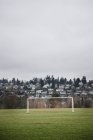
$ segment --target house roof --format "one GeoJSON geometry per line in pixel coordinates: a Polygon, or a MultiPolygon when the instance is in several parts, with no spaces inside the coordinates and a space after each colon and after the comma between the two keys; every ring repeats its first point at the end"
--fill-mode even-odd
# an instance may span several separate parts
{"type": "Polygon", "coordinates": [[[93,91],[89,91],[89,94],[93,95],[93,91]]]}

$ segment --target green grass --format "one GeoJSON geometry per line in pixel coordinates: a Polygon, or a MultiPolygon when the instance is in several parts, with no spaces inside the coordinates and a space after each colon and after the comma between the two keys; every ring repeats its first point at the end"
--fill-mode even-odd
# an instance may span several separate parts
{"type": "Polygon", "coordinates": [[[71,109],[34,109],[30,110],[30,113],[26,113],[26,110],[22,109],[17,110],[19,109],[10,110],[6,109],[8,110],[0,110],[0,140],[93,140],[93,109],[75,109],[75,112],[73,113],[72,114],[71,109]]]}

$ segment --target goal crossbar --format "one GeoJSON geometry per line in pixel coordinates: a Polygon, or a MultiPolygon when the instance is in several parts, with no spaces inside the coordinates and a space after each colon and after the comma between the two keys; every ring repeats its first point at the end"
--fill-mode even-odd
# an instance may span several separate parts
{"type": "Polygon", "coordinates": [[[61,99],[59,98],[64,99],[71,99],[72,104],[71,102],[72,110],[73,113],[74,111],[74,102],[73,97],[47,97],[43,98],[37,97],[28,97],[27,100],[27,114],[29,111],[29,107],[30,109],[29,105],[29,101],[32,99],[39,99],[37,100],[41,99],[39,100],[52,99],[61,99]]]}

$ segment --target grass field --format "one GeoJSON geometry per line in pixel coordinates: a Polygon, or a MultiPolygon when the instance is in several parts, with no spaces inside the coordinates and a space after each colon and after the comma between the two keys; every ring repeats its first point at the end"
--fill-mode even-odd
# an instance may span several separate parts
{"type": "Polygon", "coordinates": [[[71,109],[34,109],[30,110],[30,113],[26,113],[26,110],[22,109],[16,110],[18,109],[10,110],[6,109],[8,110],[0,110],[0,140],[93,140],[93,109],[75,109],[75,112],[73,113],[72,114],[71,109]]]}

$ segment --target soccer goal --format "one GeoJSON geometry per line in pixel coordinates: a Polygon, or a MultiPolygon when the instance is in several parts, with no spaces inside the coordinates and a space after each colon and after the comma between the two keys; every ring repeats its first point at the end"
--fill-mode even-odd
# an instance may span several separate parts
{"type": "MultiPolygon", "coordinates": [[[[27,100],[27,114],[30,110],[30,103],[33,103],[31,104],[35,103],[35,105],[37,100],[38,102],[41,101],[43,102],[43,107],[46,108],[50,108],[49,104],[47,107],[47,102],[48,104],[50,100],[59,100],[60,98],[60,102],[62,98],[63,99],[65,100],[66,99],[70,99],[71,103],[72,112],[74,112],[74,102],[73,97],[46,97],[42,98],[36,97],[28,97],[27,100]]],[[[61,102],[62,106],[63,105],[65,104],[65,101],[61,102]]],[[[36,106],[36,108],[37,108],[37,107],[36,106]]]]}

